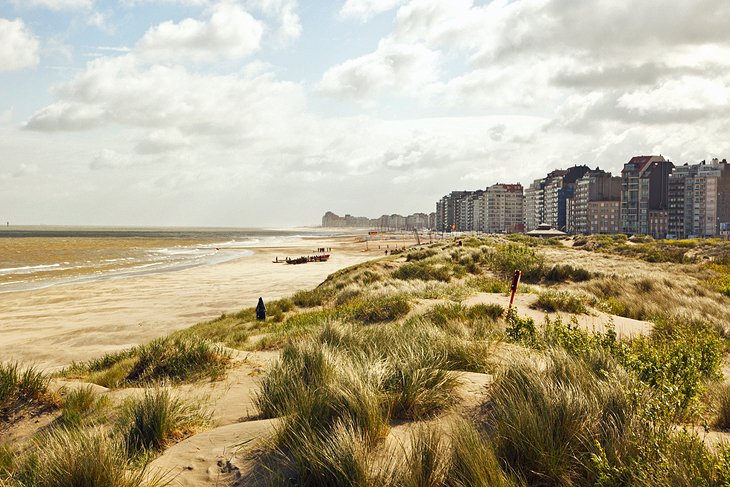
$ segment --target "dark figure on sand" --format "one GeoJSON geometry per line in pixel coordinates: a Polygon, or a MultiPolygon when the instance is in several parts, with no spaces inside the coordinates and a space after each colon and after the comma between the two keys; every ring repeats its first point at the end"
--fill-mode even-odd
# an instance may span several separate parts
{"type": "Polygon", "coordinates": [[[260,297],[258,301],[258,303],[256,307],[256,319],[260,321],[264,321],[266,318],[266,309],[262,297],[260,297]]]}

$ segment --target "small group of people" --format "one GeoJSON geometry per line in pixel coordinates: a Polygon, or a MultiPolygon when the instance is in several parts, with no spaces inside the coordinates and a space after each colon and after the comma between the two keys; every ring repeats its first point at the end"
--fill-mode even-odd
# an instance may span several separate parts
{"type": "Polygon", "coordinates": [[[318,248],[317,251],[318,252],[320,253],[331,252],[332,249],[328,247],[321,247],[323,248],[318,248]]]}

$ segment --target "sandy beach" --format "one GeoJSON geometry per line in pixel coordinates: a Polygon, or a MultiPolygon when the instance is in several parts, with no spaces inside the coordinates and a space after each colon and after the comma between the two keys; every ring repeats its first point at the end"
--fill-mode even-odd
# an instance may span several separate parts
{"type": "Polygon", "coordinates": [[[314,287],[336,270],[382,255],[374,244],[366,251],[362,237],[325,237],[321,238],[303,238],[284,247],[270,248],[255,248],[253,255],[224,263],[182,270],[107,281],[61,285],[37,290],[0,293],[0,361],[16,360],[35,364],[43,369],[54,370],[75,361],[86,360],[142,343],[224,313],[255,305],[260,295],[266,301],[289,295],[299,289],[314,287]],[[301,265],[272,264],[276,257],[305,255],[320,247],[331,247],[333,251],[329,262],[301,265]]]}

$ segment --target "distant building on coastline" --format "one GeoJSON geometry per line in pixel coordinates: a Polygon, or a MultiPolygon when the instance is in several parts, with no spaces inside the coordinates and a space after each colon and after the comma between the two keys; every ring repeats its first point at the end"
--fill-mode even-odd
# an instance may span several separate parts
{"type": "Polygon", "coordinates": [[[665,238],[668,230],[668,207],[669,177],[674,167],[673,163],[660,156],[636,156],[624,165],[622,172],[621,219],[621,233],[630,234],[643,234],[650,235],[655,238],[665,238]]]}
{"type": "Polygon", "coordinates": [[[405,217],[399,214],[383,215],[381,217],[372,219],[365,217],[355,217],[348,214],[343,217],[328,210],[322,218],[322,227],[335,228],[367,228],[392,231],[410,231],[415,229],[422,230],[430,229],[430,215],[423,213],[416,213],[405,217]]]}
{"type": "Polygon", "coordinates": [[[566,207],[567,214],[566,227],[568,233],[585,235],[596,234],[614,234],[620,231],[621,188],[622,181],[621,177],[614,177],[608,172],[596,168],[586,173],[576,181],[573,196],[567,200],[566,207]]]}
{"type": "Polygon", "coordinates": [[[709,162],[704,161],[693,165],[686,164],[676,167],[669,177],[668,188],[668,222],[667,235],[672,238],[713,237],[721,236],[721,227],[730,225],[730,168],[726,160],[713,159],[709,162]]]}

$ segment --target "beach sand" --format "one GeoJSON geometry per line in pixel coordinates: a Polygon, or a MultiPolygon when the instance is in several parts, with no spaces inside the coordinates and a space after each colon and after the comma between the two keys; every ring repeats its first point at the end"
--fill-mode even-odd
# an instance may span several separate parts
{"type": "Polygon", "coordinates": [[[38,290],[1,293],[0,299],[0,360],[35,364],[44,370],[54,370],[76,361],[86,360],[143,343],[226,312],[233,312],[256,305],[259,296],[268,301],[289,295],[300,289],[313,288],[336,270],[380,256],[382,251],[372,244],[367,252],[362,237],[324,237],[320,238],[305,238],[284,248],[254,248],[254,255],[220,264],[122,279],[56,286],[38,290]],[[300,265],[272,264],[274,258],[295,257],[308,254],[320,247],[331,247],[333,251],[329,262],[300,265]]]}

